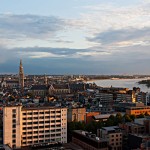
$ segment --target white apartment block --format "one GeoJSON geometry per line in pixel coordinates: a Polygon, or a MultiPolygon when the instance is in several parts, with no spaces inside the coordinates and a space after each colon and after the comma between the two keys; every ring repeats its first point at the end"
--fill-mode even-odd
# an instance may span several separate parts
{"type": "Polygon", "coordinates": [[[5,106],[3,109],[3,144],[9,144],[10,147],[15,148],[20,148],[26,146],[30,146],[35,144],[48,143],[54,143],[56,142],[67,143],[67,108],[53,107],[48,106],[32,107],[24,107],[21,105],[17,105],[19,106],[5,106]]]}

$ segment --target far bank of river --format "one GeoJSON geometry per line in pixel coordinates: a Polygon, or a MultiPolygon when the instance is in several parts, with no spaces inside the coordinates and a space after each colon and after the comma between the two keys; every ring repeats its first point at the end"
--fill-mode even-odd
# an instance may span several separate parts
{"type": "Polygon", "coordinates": [[[134,87],[138,87],[142,90],[140,91],[146,92],[150,92],[150,87],[149,89],[146,85],[140,84],[138,84],[139,81],[144,80],[146,79],[144,78],[140,78],[142,79],[120,79],[110,80],[112,79],[97,80],[88,81],[87,83],[96,83],[96,85],[104,87],[112,87],[110,86],[117,87],[122,87],[132,89],[134,87]]]}

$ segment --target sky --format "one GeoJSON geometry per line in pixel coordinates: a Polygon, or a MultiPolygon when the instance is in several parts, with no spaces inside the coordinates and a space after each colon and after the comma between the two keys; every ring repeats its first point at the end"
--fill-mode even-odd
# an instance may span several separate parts
{"type": "Polygon", "coordinates": [[[150,25],[150,0],[80,0],[13,0],[0,0],[0,73],[17,73],[19,68],[19,60],[22,59],[25,73],[28,74],[98,74],[102,75],[107,74],[122,74],[120,75],[129,74],[150,74],[150,25]]]}

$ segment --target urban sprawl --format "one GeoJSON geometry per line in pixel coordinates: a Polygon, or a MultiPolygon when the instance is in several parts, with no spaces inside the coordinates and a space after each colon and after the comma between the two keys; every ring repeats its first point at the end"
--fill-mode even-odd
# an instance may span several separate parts
{"type": "MultiPolygon", "coordinates": [[[[31,150],[35,149],[44,150],[60,150],[58,149],[67,150],[129,150],[136,149],[146,150],[150,149],[150,93],[142,92],[139,87],[134,87],[131,89],[120,87],[102,87],[93,83],[86,82],[92,78],[82,75],[45,75],[25,75],[23,68],[22,60],[20,60],[19,73],[16,75],[0,75],[0,118],[0,149],[5,150],[17,149],[24,150],[31,150]]],[[[103,79],[105,77],[101,77],[97,79],[103,79]]],[[[110,76],[105,78],[110,78],[110,76]]]]}

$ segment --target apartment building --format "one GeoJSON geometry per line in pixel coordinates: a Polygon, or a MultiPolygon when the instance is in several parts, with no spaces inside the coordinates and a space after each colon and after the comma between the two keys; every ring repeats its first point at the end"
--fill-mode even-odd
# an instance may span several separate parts
{"type": "Polygon", "coordinates": [[[49,143],[61,142],[62,143],[67,143],[67,108],[53,107],[48,106],[32,107],[24,107],[21,105],[17,105],[15,106],[5,106],[3,109],[3,144],[9,144],[10,147],[15,148],[20,148],[26,146],[31,146],[36,144],[49,143]]]}
{"type": "Polygon", "coordinates": [[[112,126],[108,127],[103,127],[102,129],[98,129],[97,132],[98,137],[105,139],[107,139],[109,142],[109,148],[112,150],[122,150],[122,139],[123,135],[121,129],[117,126],[112,126]]]}

